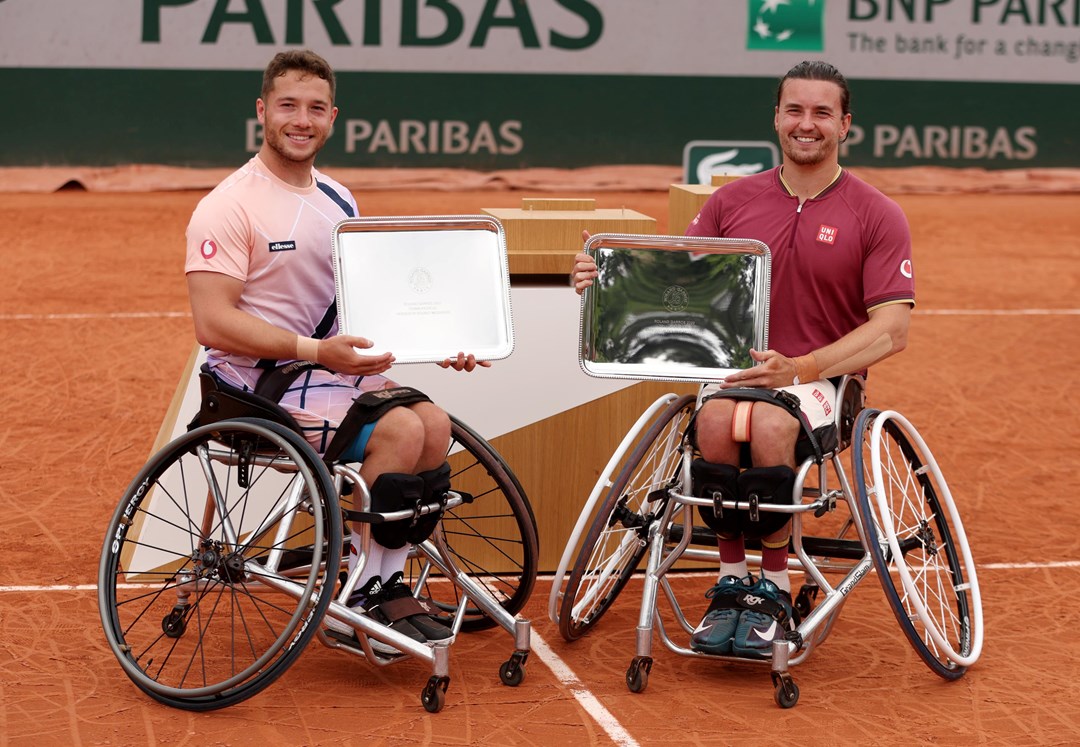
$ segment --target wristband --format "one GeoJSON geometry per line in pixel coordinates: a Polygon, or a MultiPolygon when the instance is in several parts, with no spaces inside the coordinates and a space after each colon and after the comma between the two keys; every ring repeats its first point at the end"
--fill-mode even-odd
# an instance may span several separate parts
{"type": "Polygon", "coordinates": [[[319,340],[314,338],[304,337],[297,335],[296,350],[296,356],[298,360],[303,360],[318,363],[318,354],[319,340]]]}
{"type": "Polygon", "coordinates": [[[792,358],[796,368],[796,373],[793,380],[794,385],[812,383],[820,378],[820,371],[814,353],[809,354],[792,358]]]}

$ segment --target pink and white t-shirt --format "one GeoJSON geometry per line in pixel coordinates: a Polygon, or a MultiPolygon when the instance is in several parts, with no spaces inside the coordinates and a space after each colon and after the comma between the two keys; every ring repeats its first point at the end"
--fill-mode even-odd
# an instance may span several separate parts
{"type": "MultiPolygon", "coordinates": [[[[334,279],[331,256],[331,231],[340,220],[357,215],[356,202],[348,190],[335,181],[313,169],[313,182],[308,188],[296,188],[279,179],[255,156],[203,198],[197,206],[188,225],[185,272],[207,271],[221,273],[245,282],[238,308],[273,325],[307,337],[328,337],[337,331],[334,279]]],[[[208,353],[211,364],[222,361],[241,367],[255,367],[259,360],[213,349],[208,353]]]]}

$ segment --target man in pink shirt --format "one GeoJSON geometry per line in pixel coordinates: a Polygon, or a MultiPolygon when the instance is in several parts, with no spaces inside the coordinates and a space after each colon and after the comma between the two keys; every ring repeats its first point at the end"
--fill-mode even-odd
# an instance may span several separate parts
{"type": "MultiPolygon", "coordinates": [[[[772,254],[768,351],[749,351],[756,365],[709,386],[715,396],[705,399],[697,415],[694,434],[701,459],[694,462],[695,487],[709,486],[700,495],[718,492],[730,499],[754,492],[787,503],[793,490],[797,443],[812,430],[833,422],[837,382],[843,374],[858,373],[905,348],[914,294],[910,233],[900,206],[838,165],[838,151],[851,126],[850,95],[846,80],[831,64],[805,61],[791,69],[779,83],[773,121],[784,157],[781,167],[738,179],[716,190],[688,228],[687,235],[755,239],[766,243],[772,254]],[[735,389],[756,389],[756,398],[747,400],[735,389]]],[[[721,563],[719,583],[709,590],[710,608],[691,638],[691,647],[702,652],[757,658],[770,657],[772,640],[783,636],[793,617],[787,565],[790,522],[783,514],[767,514],[755,525],[729,510],[723,517],[703,508],[702,517],[717,532],[721,563]],[[762,543],[761,577],[755,580],[747,571],[744,539],[751,534],[762,543]],[[745,607],[746,593],[767,603],[773,614],[745,607]]],[[[571,280],[579,293],[593,282],[597,269],[588,254],[576,256],[571,280]]]]}
{"type": "MultiPolygon", "coordinates": [[[[314,159],[327,140],[336,117],[334,72],[324,59],[310,51],[289,51],[276,55],[265,70],[256,112],[265,134],[259,153],[210,192],[195,209],[187,230],[186,274],[197,340],[208,349],[208,366],[222,384],[253,391],[268,372],[292,361],[311,361],[280,397],[280,405],[296,420],[310,444],[322,454],[355,400],[364,393],[398,386],[384,375],[394,363],[393,354],[364,355],[373,344],[365,338],[338,334],[331,246],[332,229],[339,220],[357,215],[357,204],[347,189],[314,168],[314,159]]],[[[417,401],[387,410],[377,421],[364,425],[343,451],[342,459],[362,462],[361,472],[374,497],[392,502],[410,479],[426,495],[438,495],[449,489],[449,469],[445,462],[450,436],[449,416],[430,401],[417,401]]],[[[410,547],[404,540],[387,541],[391,547],[374,541],[350,606],[361,606],[375,619],[419,642],[447,639],[451,631],[422,613],[392,620],[380,613],[380,603],[410,595],[401,577],[410,547]]],[[[461,354],[439,365],[469,372],[478,364],[473,356],[461,354]]],[[[328,618],[327,623],[338,635],[353,637],[352,629],[328,618]]],[[[394,654],[396,650],[370,638],[371,644],[383,653],[394,654]]],[[[349,560],[350,573],[356,566],[357,555],[354,547],[349,560]]]]}

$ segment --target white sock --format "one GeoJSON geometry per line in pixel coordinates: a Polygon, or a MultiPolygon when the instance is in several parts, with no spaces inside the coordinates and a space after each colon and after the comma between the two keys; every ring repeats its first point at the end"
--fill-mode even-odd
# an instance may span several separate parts
{"type": "Polygon", "coordinates": [[[747,562],[744,558],[740,563],[727,563],[721,562],[719,573],[720,578],[730,575],[735,576],[740,579],[744,578],[749,575],[747,562]]]}
{"type": "Polygon", "coordinates": [[[395,572],[403,571],[411,548],[411,544],[407,544],[400,548],[396,549],[382,548],[381,560],[379,564],[380,571],[380,575],[383,581],[386,583],[395,572]]]}
{"type": "Polygon", "coordinates": [[[787,569],[777,571],[762,569],[762,576],[773,583],[782,590],[786,591],[790,594],[791,588],[789,574],[787,569]]]}
{"type": "MultiPolygon", "coordinates": [[[[354,588],[358,590],[374,577],[380,575],[381,564],[385,548],[373,540],[370,544],[368,555],[365,565],[361,570],[360,576],[354,588]]],[[[356,568],[359,558],[358,553],[351,550],[349,558],[349,575],[351,577],[356,568]]]]}

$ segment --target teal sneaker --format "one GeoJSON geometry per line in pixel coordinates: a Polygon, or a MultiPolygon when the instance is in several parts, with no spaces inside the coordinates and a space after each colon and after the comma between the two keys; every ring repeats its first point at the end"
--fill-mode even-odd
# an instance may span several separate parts
{"type": "Polygon", "coordinates": [[[732,652],[738,657],[761,659],[772,657],[772,641],[783,638],[787,632],[794,629],[796,622],[790,593],[781,589],[769,580],[762,578],[742,595],[740,599],[741,606],[745,608],[741,613],[732,643],[732,652]]]}
{"type": "Polygon", "coordinates": [[[740,595],[751,588],[752,578],[741,579],[733,575],[724,577],[706,592],[705,597],[712,601],[701,622],[692,633],[690,646],[693,650],[711,654],[731,654],[732,644],[743,607],[737,602],[740,595]]]}

